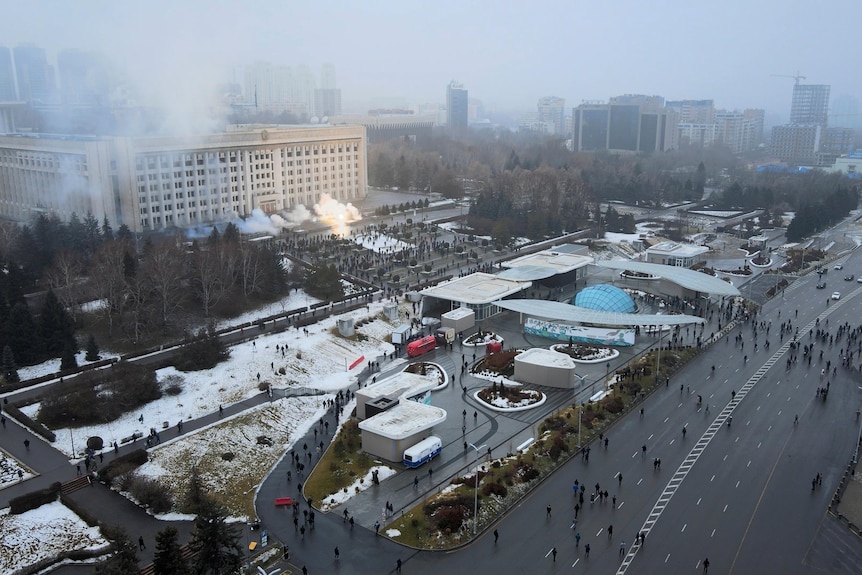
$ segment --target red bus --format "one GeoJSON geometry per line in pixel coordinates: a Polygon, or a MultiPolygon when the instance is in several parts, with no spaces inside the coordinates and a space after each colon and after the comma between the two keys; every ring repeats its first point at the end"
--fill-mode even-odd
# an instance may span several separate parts
{"type": "Polygon", "coordinates": [[[435,336],[426,336],[408,343],[407,348],[407,355],[410,357],[415,357],[435,349],[437,345],[435,336]]]}

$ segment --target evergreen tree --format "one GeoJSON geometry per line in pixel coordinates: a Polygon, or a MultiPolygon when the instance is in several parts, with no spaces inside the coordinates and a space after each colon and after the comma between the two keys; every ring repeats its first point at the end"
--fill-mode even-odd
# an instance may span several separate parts
{"type": "Polygon", "coordinates": [[[241,535],[239,528],[226,522],[226,511],[219,505],[211,502],[202,508],[195,521],[195,529],[192,535],[190,547],[195,554],[194,565],[195,572],[201,575],[226,573],[235,571],[240,568],[242,561],[242,548],[239,543],[241,535]]]}
{"type": "Polygon", "coordinates": [[[101,230],[102,241],[110,241],[114,239],[114,233],[106,214],[105,216],[104,214],[101,230]]]}
{"type": "Polygon", "coordinates": [[[39,319],[39,332],[44,352],[52,357],[58,357],[70,343],[74,349],[74,326],[71,318],[57,298],[53,290],[49,290],[46,295],[39,319]]]}
{"type": "Polygon", "coordinates": [[[41,342],[33,319],[28,306],[24,303],[17,303],[12,307],[7,325],[7,342],[14,353],[15,357],[21,365],[33,365],[42,358],[41,342]]]}
{"type": "Polygon", "coordinates": [[[122,224],[118,230],[116,234],[116,239],[122,241],[131,243],[134,239],[133,234],[126,224],[122,224]]]}
{"type": "Polygon", "coordinates": [[[187,561],[183,556],[181,548],[178,542],[178,533],[175,527],[168,527],[156,534],[156,547],[153,559],[153,571],[155,575],[190,575],[191,571],[187,561]]]}
{"type": "Polygon", "coordinates": [[[88,212],[83,222],[85,244],[84,242],[84,254],[88,257],[95,253],[98,246],[101,242],[101,235],[98,221],[91,212],[88,212]]]}
{"type": "Polygon", "coordinates": [[[61,353],[61,364],[60,369],[63,371],[73,369],[78,367],[76,356],[76,346],[70,342],[66,342],[61,353]]]}
{"type": "Polygon", "coordinates": [[[240,239],[240,232],[238,227],[232,222],[229,222],[226,227],[223,234],[223,240],[227,243],[238,244],[240,239]]]}
{"type": "Polygon", "coordinates": [[[18,374],[13,351],[9,345],[5,345],[3,348],[2,359],[2,366],[4,379],[8,383],[17,383],[20,379],[18,374]]]}
{"type": "Polygon", "coordinates": [[[118,526],[115,529],[115,536],[114,545],[116,552],[111,558],[97,566],[95,571],[96,575],[127,575],[139,572],[137,550],[136,545],[132,542],[125,530],[118,526]]]}
{"type": "Polygon", "coordinates": [[[85,360],[92,362],[97,361],[101,358],[99,354],[100,350],[92,333],[88,337],[86,345],[86,353],[85,360]]]}
{"type": "Polygon", "coordinates": [[[137,263],[135,259],[132,255],[127,252],[125,252],[123,256],[123,275],[127,280],[135,277],[137,270],[137,263]]]}

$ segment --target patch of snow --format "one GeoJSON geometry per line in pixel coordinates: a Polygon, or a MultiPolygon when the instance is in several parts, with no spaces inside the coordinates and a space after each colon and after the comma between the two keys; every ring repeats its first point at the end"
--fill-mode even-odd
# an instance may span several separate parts
{"type": "Polygon", "coordinates": [[[55,556],[64,551],[77,550],[107,550],[109,543],[102,536],[97,527],[90,527],[72,511],[59,502],[52,502],[18,515],[11,515],[8,508],[0,510],[0,573],[12,573],[21,568],[55,556]]]}
{"type": "Polygon", "coordinates": [[[396,474],[395,470],[387,466],[375,466],[370,469],[362,478],[358,478],[350,485],[344,488],[338,492],[327,496],[323,499],[324,503],[321,506],[321,511],[325,512],[347,501],[360,492],[365,490],[373,485],[372,476],[374,471],[378,471],[378,480],[382,481],[396,474]]]}
{"type": "Polygon", "coordinates": [[[391,528],[392,529],[388,529],[385,531],[386,535],[393,538],[401,535],[401,531],[397,529],[391,528]]]}
{"type": "Polygon", "coordinates": [[[388,235],[380,233],[373,233],[369,234],[361,234],[354,237],[355,242],[365,248],[378,253],[384,253],[389,254],[399,252],[405,249],[410,249],[415,247],[415,245],[401,241],[388,235]]]}

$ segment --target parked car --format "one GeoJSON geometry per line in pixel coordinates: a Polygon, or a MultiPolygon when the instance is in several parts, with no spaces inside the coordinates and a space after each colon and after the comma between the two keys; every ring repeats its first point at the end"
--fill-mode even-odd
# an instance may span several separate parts
{"type": "Polygon", "coordinates": [[[833,292],[831,296],[831,299],[835,300],[839,300],[841,296],[841,292],[835,291],[837,292],[833,292]]]}
{"type": "Polygon", "coordinates": [[[862,276],[860,276],[857,280],[856,279],[857,283],[862,283],[862,276]]]}
{"type": "Polygon", "coordinates": [[[853,281],[855,276],[853,275],[855,274],[850,274],[844,277],[845,281],[853,281]]]}
{"type": "Polygon", "coordinates": [[[842,270],[844,266],[843,265],[842,263],[839,263],[834,266],[834,269],[838,270],[842,270]]]}

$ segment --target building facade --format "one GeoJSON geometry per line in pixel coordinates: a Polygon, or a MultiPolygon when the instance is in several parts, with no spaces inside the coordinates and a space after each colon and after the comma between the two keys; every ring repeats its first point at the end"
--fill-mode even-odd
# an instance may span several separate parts
{"type": "Polygon", "coordinates": [[[645,152],[668,151],[676,148],[678,139],[678,116],[674,110],[665,107],[663,98],[656,96],[626,95],[612,98],[608,104],[584,103],[573,110],[573,150],[579,151],[610,150],[614,151],[645,152]]]}
{"type": "Polygon", "coordinates": [[[565,135],[565,99],[560,97],[548,96],[539,99],[537,105],[537,113],[536,122],[548,124],[552,126],[552,134],[557,135],[565,135]]]}
{"type": "Polygon", "coordinates": [[[447,125],[450,129],[464,129],[468,127],[468,109],[469,105],[468,92],[460,83],[453,81],[447,87],[447,96],[446,101],[447,109],[446,113],[447,125]]]}
{"type": "Polygon", "coordinates": [[[773,126],[772,133],[771,153],[787,164],[798,166],[817,166],[822,133],[820,125],[813,124],[803,125],[792,125],[773,126]]]}
{"type": "Polygon", "coordinates": [[[812,124],[819,125],[825,129],[828,122],[828,111],[830,91],[830,85],[810,85],[798,83],[794,85],[791,107],[790,123],[799,125],[812,124]]]}
{"type": "Polygon", "coordinates": [[[67,137],[63,138],[22,135],[0,137],[0,217],[28,223],[39,212],[54,213],[66,220],[73,212],[81,215],[91,212],[98,218],[106,216],[114,226],[125,224],[135,232],[191,227],[248,216],[257,208],[268,214],[291,210],[298,205],[313,206],[324,193],[343,203],[365,197],[367,179],[365,129],[361,126],[262,127],[232,126],[227,132],[188,138],[168,137],[67,137]]]}
{"type": "Polygon", "coordinates": [[[0,102],[12,102],[17,100],[17,94],[14,69],[12,62],[12,54],[8,47],[0,46],[0,102]]]}

